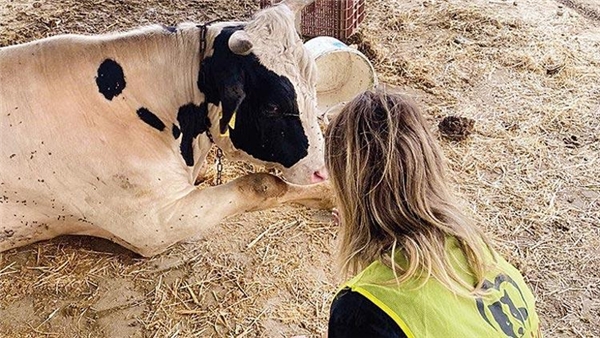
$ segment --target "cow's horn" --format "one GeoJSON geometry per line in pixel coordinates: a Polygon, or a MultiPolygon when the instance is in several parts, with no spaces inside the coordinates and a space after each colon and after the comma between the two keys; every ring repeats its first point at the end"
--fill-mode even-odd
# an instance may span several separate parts
{"type": "Polygon", "coordinates": [[[233,33],[230,37],[228,41],[228,45],[231,51],[236,54],[241,55],[247,55],[251,53],[253,46],[249,36],[246,32],[242,30],[238,30],[233,33]]]}
{"type": "Polygon", "coordinates": [[[304,7],[310,4],[316,0],[287,0],[283,2],[283,3],[289,7],[292,11],[296,13],[301,11],[304,7]]]}

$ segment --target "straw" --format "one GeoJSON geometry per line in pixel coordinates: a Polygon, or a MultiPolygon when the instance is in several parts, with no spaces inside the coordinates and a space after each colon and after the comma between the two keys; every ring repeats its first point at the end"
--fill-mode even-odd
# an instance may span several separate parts
{"type": "MultiPolygon", "coordinates": [[[[372,60],[381,82],[392,84],[416,98],[447,156],[451,180],[468,208],[505,257],[523,272],[536,297],[546,337],[600,337],[600,112],[600,24],[593,15],[582,16],[566,5],[558,16],[558,3],[549,0],[483,1],[395,1],[369,0],[366,19],[352,42],[372,60]],[[475,121],[472,133],[462,141],[443,139],[437,125],[447,116],[463,117],[475,121]]],[[[105,241],[83,237],[61,238],[0,254],[0,332],[9,337],[86,336],[209,337],[288,337],[296,335],[321,336],[326,332],[329,305],[339,283],[334,264],[336,228],[330,223],[329,212],[287,206],[229,218],[198,241],[181,243],[155,258],[142,259],[105,241]]],[[[61,33],[102,33],[154,23],[173,24],[186,20],[201,22],[220,17],[245,18],[259,7],[256,1],[113,1],[0,1],[0,45],[7,45],[61,33]]],[[[265,170],[257,166],[224,160],[224,182],[246,173],[265,170]]],[[[203,187],[214,184],[214,166],[210,166],[203,187]]],[[[595,0],[575,2],[597,11],[595,0]]],[[[215,159],[212,151],[208,163],[215,159]]]]}

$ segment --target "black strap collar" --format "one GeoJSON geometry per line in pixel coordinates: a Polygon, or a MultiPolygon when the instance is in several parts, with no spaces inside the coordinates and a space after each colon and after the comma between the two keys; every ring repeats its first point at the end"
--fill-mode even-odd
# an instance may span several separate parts
{"type": "Polygon", "coordinates": [[[221,20],[221,18],[218,18],[202,24],[196,25],[199,29],[200,35],[200,40],[199,38],[200,45],[199,49],[200,53],[200,58],[203,59],[205,51],[206,51],[206,45],[207,43],[206,38],[208,26],[209,26],[214,23],[221,20]]]}
{"type": "MultiPolygon", "coordinates": [[[[201,63],[204,58],[204,56],[206,51],[206,47],[207,43],[206,38],[208,27],[209,26],[214,23],[221,20],[222,19],[218,18],[202,24],[196,25],[199,29],[200,34],[199,43],[199,49],[200,61],[201,63]]],[[[212,135],[209,128],[209,130],[207,130],[207,135],[209,139],[213,145],[215,143],[212,135]]]]}

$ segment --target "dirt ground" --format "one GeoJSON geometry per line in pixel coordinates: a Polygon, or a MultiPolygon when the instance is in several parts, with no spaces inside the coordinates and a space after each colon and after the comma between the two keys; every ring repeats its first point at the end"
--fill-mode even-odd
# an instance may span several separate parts
{"type": "MultiPolygon", "coordinates": [[[[451,168],[455,187],[505,257],[522,271],[536,294],[545,337],[600,337],[600,30],[600,4],[595,0],[418,0],[367,1],[369,14],[358,35],[350,41],[371,58],[381,80],[405,90],[421,104],[433,131],[448,114],[475,119],[474,133],[462,142],[440,139],[451,168]]],[[[84,237],[60,238],[0,254],[0,337],[288,337],[299,335],[322,337],[326,331],[329,305],[339,281],[333,265],[336,229],[331,225],[328,212],[290,206],[252,213],[226,220],[206,239],[178,244],[164,254],[144,260],[107,241],[84,237]]],[[[245,19],[258,9],[257,1],[106,0],[102,1],[0,0],[0,47],[63,33],[98,33],[121,30],[154,23],[173,24],[184,21],[202,22],[213,19],[245,19]]],[[[255,169],[251,165],[225,162],[226,180],[255,169]]]]}

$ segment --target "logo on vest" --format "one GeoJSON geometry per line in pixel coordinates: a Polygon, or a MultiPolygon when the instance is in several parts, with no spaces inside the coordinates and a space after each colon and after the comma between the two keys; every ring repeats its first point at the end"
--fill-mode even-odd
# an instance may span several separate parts
{"type": "Polygon", "coordinates": [[[493,282],[484,279],[482,290],[489,292],[482,298],[477,298],[476,301],[478,310],[483,319],[498,332],[504,333],[506,337],[517,338],[525,337],[526,331],[526,327],[529,316],[528,309],[529,307],[521,290],[516,282],[506,275],[500,273],[493,282]]]}

